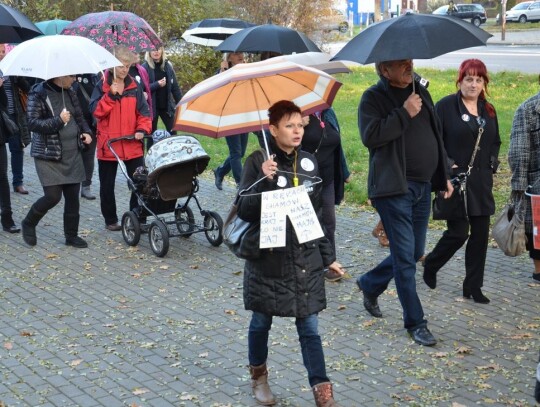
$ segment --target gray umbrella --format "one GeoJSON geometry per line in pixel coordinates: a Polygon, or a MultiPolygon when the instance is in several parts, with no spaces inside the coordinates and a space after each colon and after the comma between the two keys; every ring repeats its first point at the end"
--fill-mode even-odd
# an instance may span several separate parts
{"type": "Polygon", "coordinates": [[[335,56],[332,60],[347,60],[365,64],[384,61],[408,59],[430,59],[455,50],[484,45],[492,35],[477,27],[456,17],[408,13],[400,17],[387,20],[371,25],[347,43],[335,56]]]}
{"type": "Polygon", "coordinates": [[[312,51],[315,52],[321,52],[317,45],[304,34],[292,29],[271,24],[266,24],[245,29],[234,34],[221,43],[216,49],[217,51],[228,52],[239,52],[254,53],[271,52],[283,55],[312,51]]]}
{"type": "Polygon", "coordinates": [[[43,35],[41,31],[25,15],[18,10],[4,4],[0,4],[0,43],[20,43],[32,38],[43,35]]]}

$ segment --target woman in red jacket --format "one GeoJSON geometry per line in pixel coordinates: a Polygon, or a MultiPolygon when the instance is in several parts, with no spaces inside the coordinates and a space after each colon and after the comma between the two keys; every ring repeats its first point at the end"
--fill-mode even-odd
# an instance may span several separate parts
{"type": "MultiPolygon", "coordinates": [[[[101,210],[108,230],[115,231],[121,230],[118,220],[114,190],[118,163],[107,144],[108,140],[124,136],[135,136],[135,140],[125,140],[115,143],[113,147],[119,158],[125,163],[128,174],[132,174],[136,168],[144,164],[142,140],[143,136],[151,132],[152,122],[148,105],[142,90],[128,73],[129,69],[134,58],[134,54],[127,48],[123,46],[116,46],[112,52],[123,65],[105,72],[104,78],[96,85],[90,103],[90,108],[97,121],[97,152],[100,187],[101,210]]],[[[130,201],[130,210],[137,205],[137,198],[132,194],[130,201]]]]}

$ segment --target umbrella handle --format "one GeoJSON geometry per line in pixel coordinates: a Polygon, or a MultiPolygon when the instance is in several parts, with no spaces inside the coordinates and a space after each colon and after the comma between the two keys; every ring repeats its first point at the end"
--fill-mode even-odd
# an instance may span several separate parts
{"type": "Polygon", "coordinates": [[[264,128],[264,127],[261,126],[261,129],[263,137],[264,144],[267,156],[268,157],[270,157],[270,153],[269,149],[268,142],[264,128]]]}

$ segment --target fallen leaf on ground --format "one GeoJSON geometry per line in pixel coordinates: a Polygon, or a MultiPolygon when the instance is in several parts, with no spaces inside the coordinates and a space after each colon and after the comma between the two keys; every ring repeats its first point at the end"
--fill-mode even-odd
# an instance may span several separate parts
{"type": "Polygon", "coordinates": [[[511,336],[510,338],[513,339],[527,339],[532,337],[533,336],[529,333],[522,333],[524,334],[519,334],[511,336]]]}
{"type": "Polygon", "coordinates": [[[186,394],[182,394],[179,399],[185,401],[183,400],[191,401],[197,399],[197,396],[195,395],[186,394]]]}
{"type": "Polygon", "coordinates": [[[141,395],[149,392],[149,390],[145,388],[136,388],[133,390],[133,394],[136,395],[141,395]]]}
{"type": "Polygon", "coordinates": [[[472,353],[472,348],[471,348],[467,346],[461,346],[457,348],[456,351],[459,354],[468,354],[472,353]]]}

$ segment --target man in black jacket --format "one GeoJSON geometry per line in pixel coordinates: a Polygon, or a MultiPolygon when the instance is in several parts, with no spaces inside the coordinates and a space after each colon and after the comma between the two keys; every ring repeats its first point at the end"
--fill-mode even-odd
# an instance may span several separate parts
{"type": "Polygon", "coordinates": [[[404,325],[413,339],[423,346],[433,346],[437,341],[428,329],[420,300],[416,291],[416,263],[424,252],[426,235],[430,212],[431,190],[445,191],[448,198],[453,190],[447,176],[446,157],[431,97],[427,89],[414,81],[412,60],[377,62],[376,68],[380,78],[379,82],[364,92],[359,105],[359,127],[363,144],[369,149],[368,195],[380,216],[390,243],[390,255],[374,268],[357,279],[358,286],[363,291],[365,308],[374,317],[382,317],[377,299],[386,289],[393,277],[403,310],[404,325]]]}

